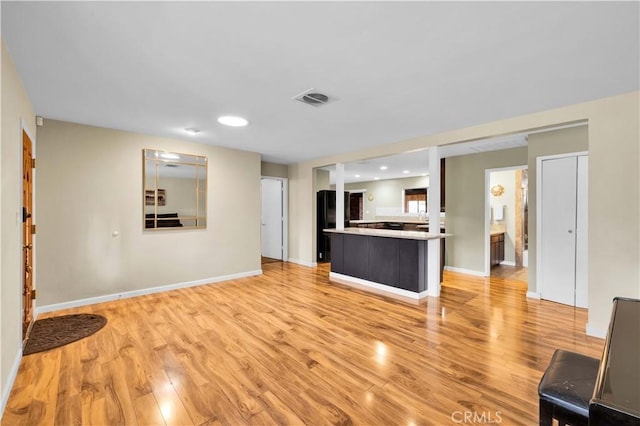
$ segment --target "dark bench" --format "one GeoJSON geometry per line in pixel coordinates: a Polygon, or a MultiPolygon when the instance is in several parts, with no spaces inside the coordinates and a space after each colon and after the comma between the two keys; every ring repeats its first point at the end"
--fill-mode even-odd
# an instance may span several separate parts
{"type": "Polygon", "coordinates": [[[554,354],[539,384],[538,390],[539,398],[539,425],[550,426],[555,418],[561,426],[568,424],[575,426],[583,425],[587,426],[589,422],[589,403],[593,393],[597,377],[600,360],[573,352],[557,349],[554,354]]]}
{"type": "MultiPolygon", "coordinates": [[[[165,213],[157,215],[157,228],[166,227],[183,227],[178,217],[178,213],[165,213]]],[[[152,213],[145,215],[145,228],[156,228],[156,215],[152,213]]]]}

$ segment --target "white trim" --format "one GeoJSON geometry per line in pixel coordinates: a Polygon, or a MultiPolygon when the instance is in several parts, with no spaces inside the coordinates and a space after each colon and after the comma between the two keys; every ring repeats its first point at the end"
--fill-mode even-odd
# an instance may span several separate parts
{"type": "Polygon", "coordinates": [[[269,179],[278,180],[282,182],[282,237],[282,261],[286,260],[288,257],[288,246],[289,248],[288,239],[288,222],[289,200],[289,194],[288,196],[289,188],[289,182],[288,178],[279,177],[271,176],[261,176],[261,179],[269,179]]]}
{"type": "Polygon", "coordinates": [[[462,268],[453,267],[451,266],[446,266],[445,265],[444,270],[452,272],[464,274],[481,277],[488,277],[488,275],[486,275],[484,271],[479,271],[462,268]]]}
{"type": "Polygon", "coordinates": [[[541,296],[544,291],[544,282],[539,278],[542,277],[541,264],[542,255],[541,254],[542,228],[542,161],[561,158],[574,157],[585,155],[589,155],[588,151],[575,152],[542,156],[536,157],[536,262],[535,266],[536,270],[536,285],[541,296]]]}
{"type": "Polygon", "coordinates": [[[590,326],[588,322],[585,328],[585,330],[587,335],[599,338],[605,339],[607,335],[607,330],[590,326]]]}
{"type": "Polygon", "coordinates": [[[529,291],[527,291],[526,296],[526,298],[531,299],[541,300],[541,296],[540,293],[529,291]]]}
{"type": "Polygon", "coordinates": [[[286,261],[293,263],[303,266],[308,267],[317,267],[317,262],[309,262],[293,258],[290,258],[286,261]]]}
{"type": "Polygon", "coordinates": [[[329,280],[355,288],[371,292],[377,294],[413,303],[418,303],[430,295],[428,290],[419,293],[406,290],[371,281],[333,272],[329,272],[329,280]]]}
{"type": "Polygon", "coordinates": [[[17,352],[8,375],[7,376],[5,385],[2,391],[2,397],[0,405],[0,421],[2,416],[5,411],[6,405],[16,377],[19,369],[22,357],[22,347],[21,345],[17,348],[17,352]]]}
{"type": "Polygon", "coordinates": [[[568,124],[553,126],[545,128],[541,128],[527,132],[527,136],[529,135],[542,133],[554,131],[571,128],[585,126],[589,125],[587,120],[583,120],[568,124]]]}
{"type": "Polygon", "coordinates": [[[504,260],[506,261],[501,261],[500,264],[502,265],[511,266],[515,267],[516,265],[514,261],[508,261],[504,260]]]}
{"type": "Polygon", "coordinates": [[[230,280],[254,276],[263,274],[261,269],[259,270],[249,271],[233,274],[174,284],[165,285],[130,291],[76,300],[43,306],[36,309],[37,314],[84,306],[117,300],[179,289],[222,282],[230,280]]]}

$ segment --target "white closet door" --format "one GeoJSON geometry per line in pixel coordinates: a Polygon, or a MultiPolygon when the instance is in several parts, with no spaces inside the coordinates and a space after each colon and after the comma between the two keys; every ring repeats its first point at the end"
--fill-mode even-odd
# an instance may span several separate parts
{"type": "Polygon", "coordinates": [[[577,184],[576,235],[576,287],[575,306],[584,308],[588,308],[588,156],[578,156],[577,184]]]}
{"type": "Polygon", "coordinates": [[[541,180],[542,186],[539,191],[541,206],[541,217],[539,221],[541,228],[540,255],[540,269],[541,275],[538,279],[542,289],[541,298],[569,305],[575,305],[576,231],[576,221],[577,161],[576,157],[563,158],[543,160],[541,170],[541,180]]]}
{"type": "Polygon", "coordinates": [[[261,179],[262,189],[262,255],[266,257],[277,259],[282,259],[283,229],[282,219],[283,215],[282,181],[275,179],[261,179]]]}

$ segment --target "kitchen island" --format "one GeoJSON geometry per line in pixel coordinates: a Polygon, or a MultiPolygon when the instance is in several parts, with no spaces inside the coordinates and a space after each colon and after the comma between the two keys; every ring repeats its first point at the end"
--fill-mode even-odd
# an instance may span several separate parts
{"type": "MultiPolygon", "coordinates": [[[[403,231],[384,229],[358,228],[346,228],[342,230],[325,228],[324,232],[331,234],[331,265],[330,280],[369,291],[417,303],[428,295],[430,287],[430,278],[435,274],[429,274],[429,241],[447,238],[451,234],[437,233],[430,233],[422,231],[403,231]]],[[[439,260],[431,264],[440,265],[439,260]]],[[[437,255],[437,249],[432,255],[437,255]]],[[[432,286],[440,283],[434,282],[432,286]]],[[[440,277],[438,272],[435,276],[440,277]]]]}

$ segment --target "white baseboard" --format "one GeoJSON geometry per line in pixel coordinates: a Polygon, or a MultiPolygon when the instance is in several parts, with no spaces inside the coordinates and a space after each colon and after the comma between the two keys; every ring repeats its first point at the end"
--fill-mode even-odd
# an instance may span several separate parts
{"type": "Polygon", "coordinates": [[[516,266],[515,262],[511,261],[501,261],[500,264],[503,265],[510,266],[514,266],[514,267],[516,266]]]}
{"type": "Polygon", "coordinates": [[[385,296],[401,300],[407,302],[417,304],[429,295],[428,290],[418,293],[366,280],[338,273],[330,272],[329,277],[330,281],[334,281],[345,285],[385,296]]]}
{"type": "Polygon", "coordinates": [[[293,258],[290,258],[286,261],[293,263],[304,266],[309,267],[317,267],[317,263],[315,262],[309,262],[293,258]]]}
{"type": "Polygon", "coordinates": [[[450,266],[445,266],[443,270],[459,273],[476,276],[482,277],[486,276],[484,272],[482,271],[471,270],[467,269],[454,267],[450,266]]]}
{"type": "Polygon", "coordinates": [[[7,376],[5,385],[2,391],[2,396],[0,404],[0,421],[5,410],[7,402],[20,366],[21,361],[22,357],[22,346],[20,345],[17,349],[15,357],[12,365],[8,375],[7,376]]]}
{"type": "Polygon", "coordinates": [[[590,326],[588,323],[586,326],[586,335],[604,339],[605,339],[607,334],[607,330],[590,326]]]}
{"type": "Polygon", "coordinates": [[[262,275],[262,269],[250,271],[192,281],[166,285],[106,295],[42,306],[35,309],[36,314],[84,306],[127,298],[185,288],[209,284],[258,275],[262,275]]]}
{"type": "Polygon", "coordinates": [[[540,293],[537,292],[527,291],[526,296],[526,298],[535,299],[540,300],[541,298],[541,297],[540,293]]]}

